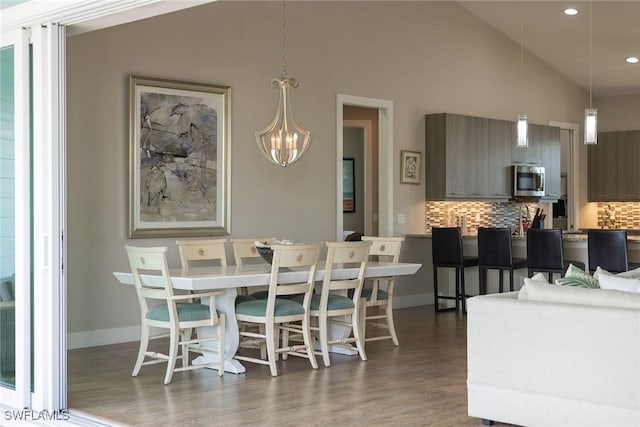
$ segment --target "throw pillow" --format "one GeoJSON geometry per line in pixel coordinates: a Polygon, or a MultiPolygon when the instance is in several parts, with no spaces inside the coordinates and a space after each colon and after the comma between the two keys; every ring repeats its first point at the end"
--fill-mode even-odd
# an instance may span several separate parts
{"type": "Polygon", "coordinates": [[[638,268],[631,270],[615,274],[608,271],[598,266],[594,272],[593,277],[599,280],[600,276],[603,275],[613,276],[620,277],[638,279],[640,279],[640,268],[638,268]]]}
{"type": "Polygon", "coordinates": [[[518,295],[518,299],[528,299],[528,291],[527,291],[529,283],[538,284],[549,284],[547,280],[547,276],[543,273],[538,273],[530,278],[524,278],[524,284],[519,291],[518,295]]]}
{"type": "Polygon", "coordinates": [[[640,293],[640,279],[635,279],[620,277],[621,276],[606,275],[602,274],[599,279],[600,287],[603,289],[640,293]]]}
{"type": "Polygon", "coordinates": [[[572,264],[570,264],[566,272],[564,277],[556,280],[556,284],[566,286],[573,286],[587,288],[599,288],[598,280],[578,267],[572,264]]]}

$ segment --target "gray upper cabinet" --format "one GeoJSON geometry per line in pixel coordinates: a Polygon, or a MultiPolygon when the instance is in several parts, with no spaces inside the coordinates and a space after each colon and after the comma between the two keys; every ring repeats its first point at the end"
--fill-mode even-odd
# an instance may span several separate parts
{"type": "Polygon", "coordinates": [[[640,157],[640,131],[622,131],[618,132],[603,132],[598,134],[598,145],[588,146],[588,201],[640,201],[640,179],[636,170],[640,157]]]}
{"type": "Polygon", "coordinates": [[[508,200],[512,193],[511,164],[545,166],[548,191],[545,200],[558,199],[560,191],[560,151],[559,128],[537,125],[529,125],[529,149],[515,149],[516,135],[516,122],[474,117],[445,113],[426,115],[425,129],[426,133],[425,154],[426,176],[426,200],[508,200]]]}
{"type": "Polygon", "coordinates": [[[515,145],[516,137],[516,123],[509,121],[488,119],[488,139],[489,149],[488,156],[489,184],[488,191],[491,196],[504,199],[510,198],[512,191],[512,173],[511,169],[512,161],[511,147],[515,145]]]}
{"type": "Polygon", "coordinates": [[[545,201],[556,200],[561,196],[561,158],[560,131],[560,127],[533,125],[540,128],[540,165],[545,167],[545,195],[543,198],[545,201]]]}
{"type": "Polygon", "coordinates": [[[541,125],[528,124],[528,148],[520,148],[515,146],[515,135],[511,146],[511,160],[514,165],[533,166],[541,166],[541,125]]]}
{"type": "Polygon", "coordinates": [[[618,144],[618,190],[619,200],[624,201],[640,201],[640,174],[637,169],[640,162],[640,131],[625,131],[620,133],[618,144]]]}
{"type": "Polygon", "coordinates": [[[488,136],[488,119],[446,113],[426,115],[426,136],[425,155],[427,168],[426,173],[426,200],[462,199],[483,199],[488,198],[488,182],[489,176],[488,163],[489,159],[488,136]]]}

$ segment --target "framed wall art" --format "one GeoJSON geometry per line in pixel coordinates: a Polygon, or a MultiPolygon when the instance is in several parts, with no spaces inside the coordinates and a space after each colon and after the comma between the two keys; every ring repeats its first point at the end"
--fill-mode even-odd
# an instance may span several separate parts
{"type": "Polygon", "coordinates": [[[421,178],[421,152],[402,150],[401,153],[401,183],[416,184],[420,184],[421,178]]]}
{"type": "Polygon", "coordinates": [[[137,76],[131,75],[129,79],[130,115],[130,198],[129,238],[139,238],[224,235],[230,234],[230,87],[137,76]]]}
{"type": "Polygon", "coordinates": [[[355,162],[354,158],[343,158],[343,213],[351,213],[355,212],[355,162]]]}

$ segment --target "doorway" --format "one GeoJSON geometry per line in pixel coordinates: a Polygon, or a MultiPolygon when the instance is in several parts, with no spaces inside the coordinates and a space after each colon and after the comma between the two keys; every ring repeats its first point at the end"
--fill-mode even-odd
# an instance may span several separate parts
{"type": "Polygon", "coordinates": [[[345,230],[360,231],[351,229],[358,215],[347,217],[351,213],[356,214],[358,206],[362,206],[362,232],[370,235],[389,236],[393,235],[393,151],[393,105],[391,101],[337,94],[337,115],[336,120],[337,140],[337,240],[343,240],[345,230]],[[354,198],[356,212],[344,212],[343,162],[345,158],[354,158],[354,178],[359,170],[362,177],[360,197],[357,191],[354,198]],[[355,160],[358,153],[362,155],[360,168],[355,160]],[[348,138],[345,147],[345,130],[348,138]],[[350,142],[359,139],[360,142],[350,142]],[[362,203],[358,204],[359,197],[362,203]]]}
{"type": "Polygon", "coordinates": [[[549,126],[556,126],[560,128],[561,162],[561,193],[558,202],[552,204],[553,218],[553,228],[560,228],[564,231],[577,231],[578,217],[578,198],[577,187],[578,155],[579,143],[578,132],[579,126],[573,123],[555,122],[549,121],[549,126]]]}

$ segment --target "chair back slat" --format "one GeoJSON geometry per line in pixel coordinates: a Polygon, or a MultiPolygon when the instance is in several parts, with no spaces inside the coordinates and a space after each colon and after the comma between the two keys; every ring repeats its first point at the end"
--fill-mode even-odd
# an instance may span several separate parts
{"type": "Polygon", "coordinates": [[[397,263],[398,264],[404,240],[404,237],[388,237],[366,236],[362,236],[362,241],[370,241],[372,244],[369,252],[370,256],[378,256],[379,261],[397,263]]]}
{"type": "Polygon", "coordinates": [[[222,266],[227,266],[226,253],[226,245],[227,239],[210,239],[206,240],[180,240],[176,242],[179,249],[181,263],[184,270],[192,266],[190,261],[216,261],[222,266]]]}
{"type": "Polygon", "coordinates": [[[267,243],[273,242],[277,238],[273,237],[269,237],[265,238],[245,239],[232,239],[231,242],[234,252],[235,264],[239,266],[243,265],[244,260],[251,259],[262,259],[256,248],[255,243],[257,241],[267,243]]]}

